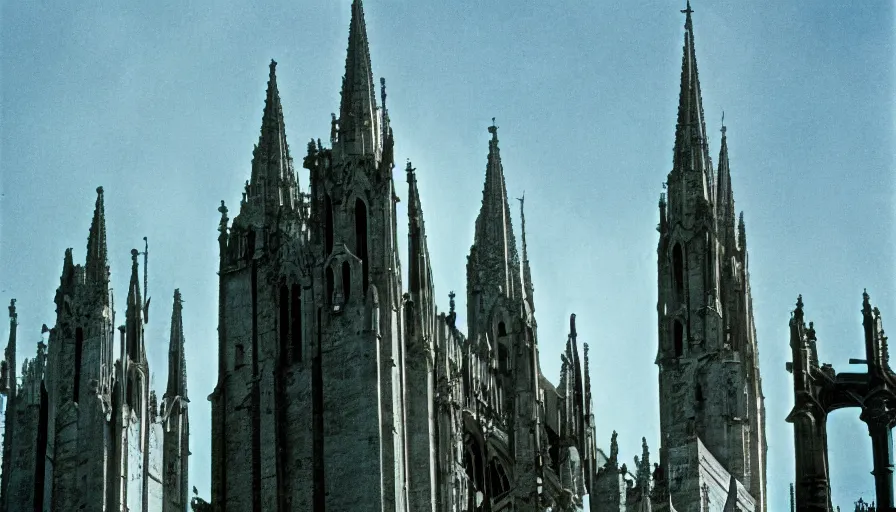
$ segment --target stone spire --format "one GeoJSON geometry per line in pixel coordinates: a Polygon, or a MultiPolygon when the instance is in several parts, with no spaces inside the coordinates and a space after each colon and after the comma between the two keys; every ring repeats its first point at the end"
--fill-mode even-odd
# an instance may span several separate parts
{"type": "MultiPolygon", "coordinates": [[[[109,274],[104,207],[103,187],[96,188],[97,196],[94,214],[91,225],[87,245],[87,256],[85,268],[87,280],[108,288],[109,274]]],[[[108,292],[103,295],[106,301],[104,305],[108,305],[108,292]]]]}
{"type": "Polygon", "coordinates": [[[345,74],[343,78],[340,111],[338,123],[338,141],[336,145],[347,155],[379,155],[381,148],[380,129],[375,96],[376,91],[373,77],[362,0],[352,0],[352,15],[348,43],[345,74]]]}
{"type": "Polygon", "coordinates": [[[269,67],[269,79],[259,140],[253,151],[251,179],[247,188],[248,203],[252,205],[260,204],[266,213],[275,214],[281,206],[290,211],[296,208],[298,185],[286,138],[284,117],[276,79],[276,62],[272,60],[269,67]]]}
{"type": "MultiPolygon", "coordinates": [[[[513,300],[521,298],[521,284],[519,259],[512,224],[498,142],[497,128],[493,123],[488,130],[491,135],[482,203],[475,225],[474,243],[471,249],[467,264],[468,282],[468,305],[470,322],[483,323],[497,297],[503,296],[513,300]]],[[[470,336],[476,336],[473,329],[470,336]]]]}
{"type": "Polygon", "coordinates": [[[171,329],[169,343],[169,363],[168,380],[166,392],[163,398],[167,400],[178,396],[186,398],[187,394],[186,366],[184,344],[184,338],[182,316],[182,299],[179,289],[174,290],[174,302],[171,323],[171,329]]]}
{"type": "Polygon", "coordinates": [[[165,426],[163,437],[163,467],[164,495],[162,512],[184,511],[188,502],[188,486],[189,426],[186,369],[182,315],[182,299],[179,289],[175,289],[174,296],[169,351],[169,365],[167,389],[162,400],[162,421],[165,426]]]}
{"type": "Polygon", "coordinates": [[[535,311],[534,302],[534,287],[532,282],[531,273],[527,252],[526,229],[525,221],[524,204],[525,197],[523,193],[523,197],[519,198],[520,204],[521,226],[522,262],[522,283],[525,300],[529,306],[531,312],[533,315],[535,311]]]}
{"type": "Polygon", "coordinates": [[[415,300],[419,300],[419,295],[427,290],[429,282],[428,269],[429,254],[426,245],[425,225],[423,218],[422,207],[417,186],[415,170],[409,160],[406,169],[409,190],[408,199],[409,234],[409,291],[415,300]]]}
{"type": "MultiPolygon", "coordinates": [[[[678,116],[674,152],[673,172],[677,171],[688,176],[683,176],[686,186],[677,193],[692,195],[698,190],[704,199],[714,203],[712,181],[712,165],[708,150],[708,146],[694,43],[694,35],[690,4],[688,0],[686,9],[681,12],[686,14],[678,116]]],[[[676,201],[670,192],[670,203],[676,201]]]]}
{"type": "Polygon", "coordinates": [[[11,398],[15,397],[16,389],[16,362],[17,324],[16,299],[11,299],[9,307],[9,320],[10,324],[9,337],[2,364],[2,378],[0,378],[0,394],[4,394],[11,398]]]}
{"type": "Polygon", "coordinates": [[[727,129],[724,123],[724,115],[721,129],[722,137],[718,165],[716,197],[718,227],[722,245],[727,248],[734,248],[735,220],[735,211],[730,171],[727,142],[727,129]]]}
{"type": "Polygon", "coordinates": [[[145,350],[143,344],[143,305],[140,284],[138,261],[138,257],[139,253],[137,249],[132,249],[131,253],[132,259],[132,270],[127,300],[126,317],[126,354],[122,354],[122,359],[128,359],[131,361],[139,363],[145,361],[145,350]]]}

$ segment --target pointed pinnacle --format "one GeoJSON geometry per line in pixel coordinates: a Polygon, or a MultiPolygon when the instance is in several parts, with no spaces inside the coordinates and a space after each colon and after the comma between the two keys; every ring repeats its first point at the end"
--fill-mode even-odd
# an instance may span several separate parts
{"type": "Polygon", "coordinates": [[[140,285],[138,260],[139,252],[136,248],[131,250],[132,264],[132,268],[130,282],[130,287],[128,295],[128,308],[133,306],[139,311],[142,307],[141,292],[140,285]]]}
{"type": "Polygon", "coordinates": [[[101,186],[96,189],[97,195],[94,214],[89,233],[87,245],[87,256],[85,268],[87,279],[96,283],[107,283],[109,278],[108,271],[108,266],[106,232],[104,209],[103,187],[101,186]]]}
{"type": "Polygon", "coordinates": [[[186,372],[184,344],[184,338],[182,314],[182,297],[179,289],[175,289],[171,323],[171,329],[169,343],[169,367],[167,388],[164,398],[172,398],[176,396],[186,397],[186,372]]]}

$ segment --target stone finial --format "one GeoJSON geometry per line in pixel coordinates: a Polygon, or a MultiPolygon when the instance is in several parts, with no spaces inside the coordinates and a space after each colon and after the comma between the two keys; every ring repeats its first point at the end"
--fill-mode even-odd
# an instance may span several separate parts
{"type": "Polygon", "coordinates": [[[9,316],[12,324],[15,322],[17,317],[16,308],[15,303],[16,305],[16,299],[14,298],[10,300],[10,306],[8,307],[9,311],[9,316]]]}
{"type": "Polygon", "coordinates": [[[335,113],[331,113],[331,132],[330,137],[331,145],[337,141],[338,133],[338,121],[335,113]]]}
{"type": "Polygon", "coordinates": [[[798,297],[796,304],[796,308],[793,313],[794,318],[799,322],[803,321],[804,311],[803,312],[804,305],[801,293],[798,297]]]}
{"type": "Polygon", "coordinates": [[[617,439],[618,433],[614,430],[611,435],[610,454],[608,458],[608,466],[613,468],[617,467],[618,463],[618,451],[619,451],[617,439]]]}
{"type": "Polygon", "coordinates": [[[814,328],[814,322],[810,321],[806,332],[806,336],[808,340],[813,341],[817,341],[816,334],[816,332],[814,328]]]}
{"type": "Polygon", "coordinates": [[[227,229],[228,218],[227,213],[228,215],[228,209],[225,204],[224,200],[221,200],[220,206],[217,210],[221,213],[221,218],[218,229],[221,234],[225,233],[227,229]]]}
{"type": "Polygon", "coordinates": [[[454,291],[449,291],[449,313],[446,318],[447,323],[450,329],[456,329],[456,319],[457,315],[455,309],[456,305],[455,300],[456,295],[454,291]]]}

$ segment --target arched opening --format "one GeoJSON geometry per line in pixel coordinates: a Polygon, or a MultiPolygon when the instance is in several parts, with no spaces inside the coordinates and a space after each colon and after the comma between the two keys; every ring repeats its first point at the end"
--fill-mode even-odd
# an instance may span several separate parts
{"type": "Polygon", "coordinates": [[[234,363],[234,369],[239,368],[245,365],[245,350],[243,344],[238,344],[235,346],[234,363]]]}
{"type": "Polygon", "coordinates": [[[285,362],[289,360],[290,334],[289,329],[290,325],[289,306],[289,292],[287,286],[281,286],[279,297],[279,321],[280,347],[281,361],[285,362]]]}
{"type": "Polygon", "coordinates": [[[509,350],[505,343],[501,343],[499,342],[498,346],[499,368],[500,373],[504,374],[508,374],[510,370],[510,363],[509,350]]]}
{"type": "Polygon", "coordinates": [[[301,362],[302,358],[302,344],[303,340],[302,319],[302,306],[301,287],[297,284],[293,284],[291,291],[291,326],[292,358],[293,362],[301,362]]]}
{"type": "Polygon", "coordinates": [[[502,320],[498,325],[498,336],[500,337],[507,336],[506,326],[504,322],[502,320]]]}
{"type": "Polygon", "coordinates": [[[342,287],[344,302],[348,302],[350,297],[351,283],[351,273],[350,266],[348,262],[343,262],[342,267],[342,287]]]}
{"type": "Polygon", "coordinates": [[[356,249],[356,255],[362,260],[362,283],[364,295],[367,291],[369,271],[368,252],[368,230],[367,209],[365,204],[361,199],[357,199],[355,207],[356,249]]]}
{"type": "Polygon", "coordinates": [[[496,458],[492,458],[488,467],[488,473],[490,493],[494,498],[498,498],[510,490],[510,483],[506,472],[503,466],[496,458]]]}
{"type": "Polygon", "coordinates": [[[554,469],[555,473],[559,471],[560,449],[560,437],[551,426],[546,426],[545,430],[547,434],[547,439],[549,446],[548,452],[550,460],[550,466],[554,469]]]}
{"type": "Polygon", "coordinates": [[[679,294],[683,291],[684,269],[683,252],[680,244],[676,243],[673,248],[672,253],[672,263],[674,291],[679,294]]]}
{"type": "Polygon", "coordinates": [[[324,194],[324,213],[325,225],[324,229],[325,247],[325,257],[332,253],[334,242],[334,224],[333,211],[330,197],[328,194],[324,194]]]}
{"type": "Polygon", "coordinates": [[[254,230],[250,230],[247,235],[247,250],[245,256],[246,259],[249,260],[253,258],[255,252],[256,238],[256,234],[254,230]]]}
{"type": "Polygon", "coordinates": [[[74,366],[73,389],[73,402],[77,403],[79,402],[80,380],[81,373],[83,344],[84,341],[83,328],[77,327],[75,333],[75,355],[74,366]]]}
{"type": "MultiPolygon", "coordinates": [[[[874,468],[872,444],[867,424],[860,420],[861,408],[843,408],[832,411],[821,419],[825,425],[814,423],[807,424],[803,418],[794,424],[803,440],[800,444],[801,451],[815,457],[824,457],[826,463],[823,467],[829,468],[829,484],[831,488],[831,501],[835,503],[856,503],[861,497],[867,504],[876,499],[874,477],[866,468],[874,468]]],[[[763,451],[753,449],[758,458],[763,451]]]]}
{"type": "Polygon", "coordinates": [[[332,268],[328,266],[326,270],[326,296],[325,300],[329,303],[333,303],[334,283],[334,274],[332,268]]]}
{"type": "Polygon", "coordinates": [[[705,397],[704,397],[702,385],[698,382],[695,387],[695,401],[699,404],[703,404],[701,403],[705,401],[705,397]]]}
{"type": "Polygon", "coordinates": [[[482,511],[486,510],[486,504],[488,497],[486,486],[484,457],[481,446],[472,435],[467,434],[466,439],[464,457],[464,465],[468,481],[468,486],[466,499],[467,503],[467,510],[472,511],[482,511]]]}
{"type": "Polygon", "coordinates": [[[683,326],[681,322],[676,319],[673,323],[673,337],[674,349],[675,357],[680,357],[683,355],[684,337],[683,326]]]}

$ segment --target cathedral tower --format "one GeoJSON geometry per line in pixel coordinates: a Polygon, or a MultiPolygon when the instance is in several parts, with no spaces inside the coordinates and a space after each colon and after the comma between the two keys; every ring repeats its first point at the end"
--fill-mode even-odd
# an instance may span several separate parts
{"type": "Polygon", "coordinates": [[[332,125],[330,150],[310,146],[304,165],[310,170],[311,248],[320,258],[314,270],[314,281],[321,284],[315,295],[318,343],[312,355],[314,430],[321,474],[327,490],[344,482],[353,482],[326,496],[327,510],[407,510],[405,377],[401,269],[397,240],[396,187],[393,178],[393,141],[386,104],[385,84],[382,80],[381,105],[378,109],[362,1],[353,0],[352,11],[338,120],[332,125]]]}
{"type": "Polygon", "coordinates": [[[736,229],[726,135],[724,125],[718,173],[714,172],[709,154],[694,44],[692,9],[687,4],[679,106],[672,171],[667,177],[667,193],[660,198],[660,239],[658,248],[659,288],[658,316],[661,418],[662,445],[660,455],[665,489],[678,509],[687,509],[699,501],[704,478],[701,460],[714,459],[745,487],[756,502],[756,510],[765,510],[765,453],[764,410],[747,266],[746,239],[742,219],[736,229]]]}
{"type": "Polygon", "coordinates": [[[285,124],[272,61],[260,138],[253,155],[252,171],[238,215],[228,229],[227,209],[222,204],[220,233],[221,267],[219,342],[219,380],[213,396],[212,500],[216,510],[407,510],[404,386],[404,345],[401,316],[402,297],[397,242],[391,132],[385,107],[377,107],[362,5],[353,1],[339,118],[333,115],[330,149],[312,140],[304,164],[310,172],[310,193],[301,195],[285,135],[285,124]]]}
{"type": "Polygon", "coordinates": [[[259,140],[253,152],[251,179],[247,181],[239,213],[228,230],[227,210],[222,201],[220,233],[219,380],[212,396],[212,432],[213,500],[220,510],[275,510],[279,508],[310,509],[310,502],[294,502],[289,493],[311,480],[310,456],[289,451],[311,446],[306,433],[310,427],[310,418],[301,415],[311,408],[301,402],[311,385],[303,353],[308,314],[302,300],[308,296],[298,254],[304,240],[303,214],[293,162],[285,136],[285,126],[276,78],[276,63],[272,60],[259,140]],[[278,443],[287,448],[280,454],[275,448],[278,443]],[[296,425],[292,430],[280,429],[285,424],[296,425]],[[284,455],[292,459],[289,463],[283,462],[284,455]],[[295,473],[303,467],[307,473],[295,473]]]}
{"type": "Polygon", "coordinates": [[[109,283],[103,191],[99,186],[94,215],[88,239],[86,265],[74,265],[71,248],[66,251],[60,286],[56,294],[57,320],[51,336],[49,361],[52,369],[48,387],[50,415],[54,420],[48,440],[55,456],[52,460],[52,510],[75,510],[87,505],[84,500],[88,497],[106,496],[110,482],[106,477],[110,458],[106,417],[109,412],[108,391],[112,385],[112,351],[114,340],[113,316],[109,283]]]}

